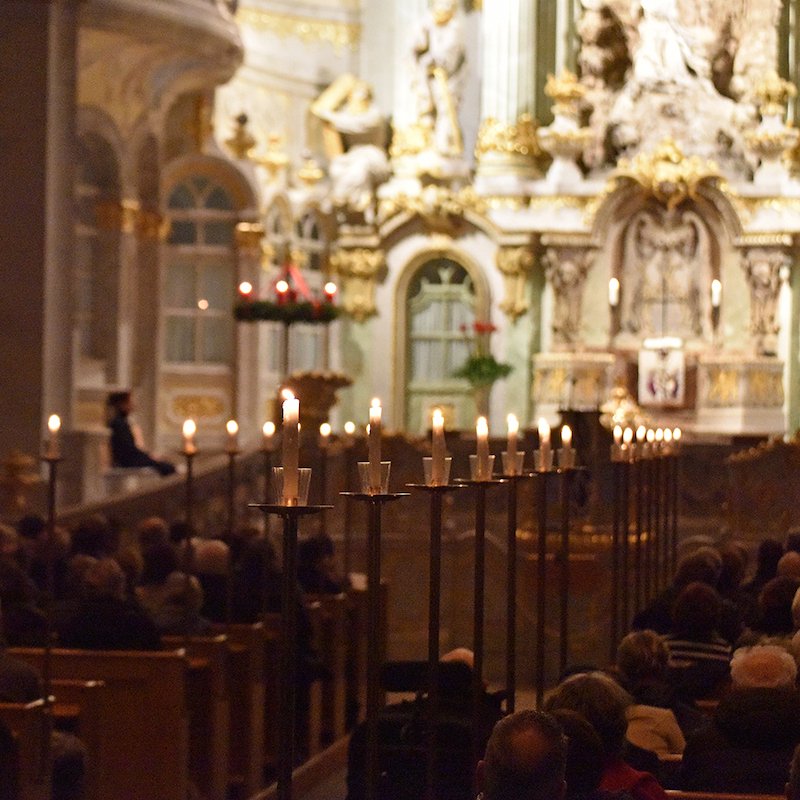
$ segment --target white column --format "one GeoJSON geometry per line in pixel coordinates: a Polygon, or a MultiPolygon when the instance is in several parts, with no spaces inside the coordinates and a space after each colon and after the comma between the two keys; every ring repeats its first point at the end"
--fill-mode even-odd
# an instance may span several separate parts
{"type": "Polygon", "coordinates": [[[513,189],[523,181],[537,175],[534,160],[536,151],[534,126],[531,117],[535,95],[537,13],[535,0],[493,0],[490,7],[484,9],[482,16],[482,67],[481,126],[477,146],[479,190],[513,189]]]}
{"type": "Polygon", "coordinates": [[[429,10],[429,0],[403,0],[395,5],[395,66],[394,104],[393,123],[395,130],[402,130],[415,122],[417,117],[412,78],[414,66],[413,62],[412,49],[415,32],[429,10]]]}

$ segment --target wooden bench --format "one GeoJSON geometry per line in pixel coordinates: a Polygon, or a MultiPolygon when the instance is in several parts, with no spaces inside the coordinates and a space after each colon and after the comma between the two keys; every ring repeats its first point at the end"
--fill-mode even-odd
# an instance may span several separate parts
{"type": "Polygon", "coordinates": [[[199,637],[165,636],[161,638],[166,648],[185,651],[189,658],[187,681],[187,704],[189,719],[189,773],[197,788],[210,800],[226,800],[229,770],[230,709],[229,703],[228,656],[228,641],[225,635],[199,637]]]}
{"type": "Polygon", "coordinates": [[[229,735],[228,780],[230,784],[241,788],[245,796],[252,797],[261,787],[263,782],[265,719],[265,633],[262,623],[250,624],[235,624],[215,626],[215,630],[226,635],[227,658],[226,677],[229,708],[229,735]]]}
{"type": "MultiPolygon", "coordinates": [[[[53,649],[51,656],[51,674],[55,680],[72,679],[87,681],[101,681],[105,684],[102,717],[99,723],[103,742],[102,757],[97,765],[97,793],[102,800],[186,800],[188,789],[188,727],[186,705],[186,682],[187,662],[185,656],[177,652],[91,651],[53,649]]],[[[10,648],[8,652],[42,670],[45,652],[40,648],[10,648]]]]}
{"type": "Polygon", "coordinates": [[[16,746],[16,787],[18,800],[50,800],[51,786],[50,782],[49,743],[51,731],[50,717],[42,699],[28,704],[14,703],[0,703],[0,718],[6,725],[14,737],[16,746]]]}
{"type": "Polygon", "coordinates": [[[330,744],[346,734],[347,694],[347,670],[348,648],[351,632],[349,621],[349,600],[346,594],[313,595],[306,596],[314,632],[314,641],[322,662],[331,674],[331,680],[322,683],[322,701],[321,736],[323,743],[330,744]]]}
{"type": "Polygon", "coordinates": [[[665,791],[670,800],[785,800],[785,795],[759,794],[747,794],[703,792],[693,791],[685,791],[669,789],[665,791]]]}

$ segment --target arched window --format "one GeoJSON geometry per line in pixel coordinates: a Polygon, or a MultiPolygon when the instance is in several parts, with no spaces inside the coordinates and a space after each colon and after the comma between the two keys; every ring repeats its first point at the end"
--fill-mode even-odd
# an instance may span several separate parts
{"type": "Polygon", "coordinates": [[[233,324],[232,309],[235,278],[235,235],[236,213],[231,196],[226,189],[204,175],[194,175],[173,188],[167,200],[170,228],[166,260],[163,308],[165,327],[164,354],[166,362],[176,364],[230,364],[233,356],[233,324]]]}
{"type": "Polygon", "coordinates": [[[467,270],[454,260],[447,258],[435,258],[424,263],[414,273],[408,283],[406,295],[406,318],[405,389],[406,425],[410,431],[421,431],[427,427],[430,409],[434,405],[450,406],[454,424],[466,425],[472,414],[471,403],[466,403],[470,390],[465,380],[453,377],[453,373],[463,364],[469,355],[472,344],[473,323],[478,313],[478,300],[473,282],[467,270]]]}

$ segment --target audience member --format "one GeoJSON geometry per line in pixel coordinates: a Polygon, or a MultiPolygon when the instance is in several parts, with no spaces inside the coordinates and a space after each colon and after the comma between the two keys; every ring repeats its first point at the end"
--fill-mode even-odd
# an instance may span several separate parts
{"type": "Polygon", "coordinates": [[[45,646],[47,639],[47,618],[37,606],[37,589],[21,567],[13,561],[0,561],[0,605],[2,609],[2,637],[8,646],[45,646]]]}
{"type": "Polygon", "coordinates": [[[118,538],[108,519],[100,514],[94,514],[79,521],[72,532],[71,543],[71,555],[81,554],[88,555],[97,559],[111,557],[115,554],[119,543],[118,538]]]}
{"type": "Polygon", "coordinates": [[[154,458],[137,443],[129,419],[129,415],[133,409],[132,395],[130,391],[112,392],[108,397],[107,404],[109,412],[108,426],[111,431],[110,442],[112,465],[116,467],[136,468],[150,467],[156,470],[160,475],[165,476],[175,473],[175,467],[171,462],[154,458]]]}
{"type": "Polygon", "coordinates": [[[630,692],[634,702],[626,711],[628,723],[626,734],[627,740],[644,749],[655,752],[659,757],[682,753],[685,746],[685,739],[675,714],[670,706],[671,694],[666,679],[669,652],[663,640],[654,631],[639,631],[628,634],[620,643],[617,650],[617,667],[624,687],[630,692]]]}
{"type": "Polygon", "coordinates": [[[571,710],[585,717],[595,730],[602,741],[605,759],[603,773],[599,789],[611,792],[626,791],[636,800],[666,800],[666,793],[651,773],[635,769],[623,759],[627,726],[626,712],[631,703],[631,697],[616,681],[606,674],[596,671],[571,676],[560,683],[545,702],[545,710],[551,713],[559,709],[571,710]]]}
{"type": "Polygon", "coordinates": [[[604,766],[604,754],[602,742],[596,731],[584,717],[576,712],[565,709],[557,709],[550,714],[558,723],[567,739],[566,769],[565,773],[566,787],[565,800],[609,800],[617,795],[599,790],[604,766]]]}
{"type": "Polygon", "coordinates": [[[227,621],[228,615],[228,597],[229,579],[232,583],[233,575],[229,575],[231,551],[228,545],[220,539],[204,539],[199,541],[194,554],[194,572],[200,584],[203,594],[203,604],[200,612],[206,619],[217,622],[227,621]]]}
{"type": "Polygon", "coordinates": [[[669,652],[668,677],[681,698],[688,701],[719,696],[728,682],[731,646],[718,632],[722,601],[715,589],[706,583],[692,582],[682,590],[675,602],[673,610],[673,632],[663,638],[669,652]]]}
{"type": "Polygon", "coordinates": [[[81,586],[81,596],[72,613],[60,623],[59,638],[63,647],[102,650],[158,650],[161,646],[158,630],[149,616],[137,604],[125,598],[125,576],[117,562],[111,558],[102,558],[88,564],[85,569],[81,586]]]}
{"type": "Polygon", "coordinates": [[[800,582],[800,552],[790,551],[784,554],[779,561],[776,570],[776,577],[787,577],[800,582]]]}
{"type": "Polygon", "coordinates": [[[764,585],[777,575],[777,565],[784,552],[782,544],[775,539],[767,538],[760,542],[757,551],[757,561],[755,574],[751,580],[743,584],[742,590],[750,595],[756,601],[764,585]]]}
{"type": "Polygon", "coordinates": [[[496,724],[487,744],[484,759],[479,762],[477,768],[477,782],[483,800],[562,800],[566,790],[565,773],[567,754],[567,742],[557,721],[549,715],[528,709],[503,718],[496,724]]]}
{"type": "Polygon", "coordinates": [[[298,547],[298,580],[304,592],[310,594],[338,594],[346,588],[345,582],[337,573],[334,557],[334,544],[331,538],[325,534],[319,533],[299,541],[298,547]]]}
{"type": "Polygon", "coordinates": [[[772,644],[780,646],[794,654],[793,645],[793,638],[796,628],[792,611],[792,606],[798,587],[798,580],[787,576],[779,576],[766,583],[758,597],[758,617],[752,628],[744,632],[737,643],[739,647],[760,644],[772,644]]]}
{"type": "Polygon", "coordinates": [[[681,787],[686,790],[716,792],[778,794],[782,792],[788,776],[788,765],[793,751],[800,740],[800,695],[795,687],[797,667],[793,658],[779,646],[768,645],[740,649],[734,654],[731,665],[732,688],[720,701],[710,726],[688,738],[681,769],[681,787]]]}
{"type": "Polygon", "coordinates": [[[169,527],[163,518],[156,516],[151,516],[140,521],[135,528],[135,537],[142,554],[151,546],[155,544],[161,544],[170,542],[170,532],[169,527]]]}

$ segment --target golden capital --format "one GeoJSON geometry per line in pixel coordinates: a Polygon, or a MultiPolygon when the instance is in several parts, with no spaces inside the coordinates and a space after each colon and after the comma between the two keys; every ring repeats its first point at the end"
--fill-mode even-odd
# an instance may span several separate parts
{"type": "Polygon", "coordinates": [[[537,124],[531,115],[526,113],[520,116],[515,124],[504,123],[490,117],[483,120],[480,127],[474,155],[479,159],[489,153],[499,153],[516,156],[523,156],[533,159],[538,157],[542,154],[537,141],[537,124]]]}
{"type": "Polygon", "coordinates": [[[755,86],[755,95],[759,101],[759,106],[762,116],[783,116],[788,100],[795,97],[797,93],[796,87],[792,82],[782,79],[775,70],[770,70],[755,86]]]}
{"type": "Polygon", "coordinates": [[[661,143],[652,154],[641,153],[632,160],[620,159],[612,179],[618,186],[620,182],[635,182],[648,194],[671,210],[687,199],[696,199],[701,187],[706,184],[715,186],[720,184],[722,177],[714,161],[704,160],[697,156],[686,157],[675,142],[668,138],[661,143]]]}
{"type": "Polygon", "coordinates": [[[528,277],[534,265],[534,255],[527,246],[516,246],[514,247],[501,247],[496,253],[496,264],[504,279],[505,291],[504,297],[500,304],[501,310],[512,319],[516,319],[526,313],[530,306],[527,289],[528,285],[528,277]]]}
{"type": "Polygon", "coordinates": [[[240,222],[236,225],[235,234],[236,245],[239,250],[251,250],[260,253],[262,240],[264,235],[264,227],[259,223],[240,222]]]}
{"type": "Polygon", "coordinates": [[[557,115],[561,114],[572,116],[577,112],[579,105],[586,93],[586,88],[580,84],[576,75],[568,69],[564,69],[559,75],[548,74],[544,91],[546,95],[554,100],[553,113],[557,115]]]}
{"type": "Polygon", "coordinates": [[[375,290],[378,278],[385,266],[385,253],[380,249],[355,248],[350,250],[338,250],[330,256],[330,265],[333,272],[338,275],[342,283],[342,304],[345,312],[360,322],[377,313],[375,302],[375,290]]]}

